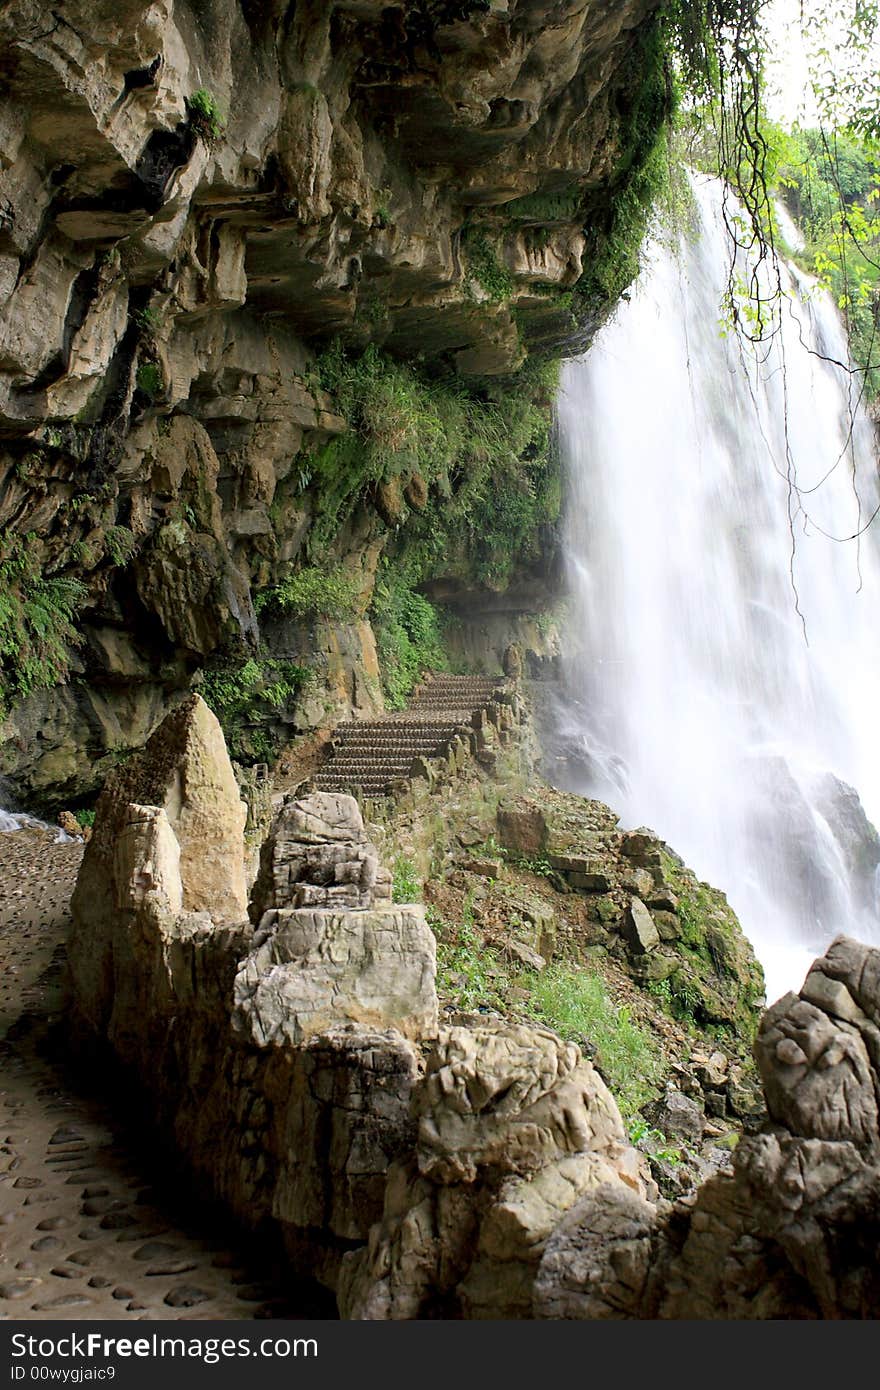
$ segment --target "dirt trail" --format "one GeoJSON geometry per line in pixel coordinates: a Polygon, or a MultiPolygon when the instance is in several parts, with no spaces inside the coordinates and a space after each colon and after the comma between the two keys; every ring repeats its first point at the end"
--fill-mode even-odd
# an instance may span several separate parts
{"type": "Polygon", "coordinates": [[[88,1094],[88,1078],[71,1079],[64,1055],[64,944],[69,924],[69,900],[82,852],[80,843],[55,844],[53,832],[29,829],[0,834],[0,1319],[242,1319],[326,1316],[294,1290],[283,1291],[275,1258],[246,1243],[222,1216],[203,1207],[167,1174],[167,1165],[129,1118],[121,1120],[109,1100],[88,1094]]]}

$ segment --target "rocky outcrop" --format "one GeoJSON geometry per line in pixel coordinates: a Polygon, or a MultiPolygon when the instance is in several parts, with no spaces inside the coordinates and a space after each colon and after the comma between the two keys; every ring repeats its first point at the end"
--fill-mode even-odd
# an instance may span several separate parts
{"type": "Polygon", "coordinates": [[[675,1207],[668,1218],[620,1193],[593,1193],[572,1209],[548,1243],[535,1284],[536,1317],[767,1318],[875,1318],[880,1308],[880,1287],[875,1258],[880,1208],[880,1135],[877,1100],[880,1077],[880,952],[841,936],[813,966],[799,995],[787,994],[765,1014],[755,1046],[770,1119],[762,1132],[740,1140],[730,1170],[708,1180],[692,1199],[675,1207]]]}
{"type": "Polygon", "coordinates": [[[261,850],[261,864],[251,904],[252,921],[262,924],[268,911],[287,907],[385,908],[391,903],[391,876],[379,863],[378,851],[368,840],[357,801],[349,795],[326,793],[288,800],[280,811],[261,850]]]}
{"type": "MultiPolygon", "coordinates": [[[[314,373],[315,350],[336,338],[356,355],[369,344],[491,401],[491,381],[514,374],[528,355],[584,342],[610,303],[602,272],[616,207],[650,153],[668,108],[655,0],[482,3],[310,3],[279,9],[227,0],[67,5],[60,21],[28,0],[13,0],[0,17],[6,81],[0,112],[0,566],[43,664],[0,670],[6,717],[0,729],[0,769],[23,797],[62,804],[94,792],[118,755],[140,746],[196,671],[222,657],[236,674],[256,648],[258,621],[253,595],[281,582],[299,565],[337,563],[355,591],[347,612],[317,610],[294,624],[262,611],[264,673],[242,741],[253,761],[264,761],[266,729],[304,731],[330,715],[374,713],[380,706],[375,638],[366,616],[388,531],[450,497],[449,478],[425,479],[417,456],[341,496],[338,480],[352,470],[326,451],[354,425],[368,387],[343,410],[314,373]],[[47,599],[57,641],[41,647],[31,605],[47,599]],[[309,692],[297,684],[305,667],[316,677],[309,692]]],[[[425,579],[443,581],[449,558],[441,556],[425,579]]],[[[518,603],[534,617],[547,596],[518,603]]]]}
{"type": "Polygon", "coordinates": [[[531,1316],[531,1288],[545,1242],[566,1211],[585,1193],[604,1183],[657,1196],[644,1159],[628,1144],[617,1107],[591,1063],[548,1031],[496,1022],[445,1030],[428,1058],[426,1079],[414,1098],[418,1127],[415,1157],[390,1171],[382,1222],[371,1231],[368,1249],[345,1257],[340,1283],[340,1308],[345,1318],[396,1319],[443,1315],[473,1318],[518,1318],[531,1316]]]}
{"type": "Polygon", "coordinates": [[[340,1019],[380,1028],[391,1024],[409,1038],[427,1038],[437,1033],[434,944],[420,907],[391,905],[391,875],[379,865],[378,851],[368,842],[357,802],[347,795],[319,794],[286,800],[265,843],[250,912],[258,927],[252,951],[242,963],[235,980],[236,1024],[258,1045],[296,1043],[330,1028],[340,1019]]]}
{"type": "MultiPolygon", "coordinates": [[[[107,1043],[141,1086],[163,1132],[194,1171],[250,1227],[270,1220],[281,1226],[294,1266],[337,1288],[350,1316],[417,1317],[444,1305],[471,1316],[528,1315],[529,1289],[544,1243],[560,1214],[599,1183],[623,1183],[647,1197],[655,1193],[644,1158],[629,1146],[616,1104],[590,1062],[546,1030],[478,1019],[472,1027],[437,1028],[434,940],[420,907],[392,905],[354,800],[330,793],[287,799],[265,844],[249,921],[186,908],[196,867],[177,837],[181,808],[121,801],[125,792],[174,785],[184,788],[196,733],[207,743],[214,716],[195,704],[165,720],[133,773],[115,779],[102,797],[75,898],[70,960],[79,1026],[107,1043]],[[304,888],[332,893],[337,885],[355,904],[291,906],[304,888]]],[[[228,761],[214,769],[213,787],[227,785],[227,824],[238,817],[239,855],[243,854],[243,827],[228,761]]]]}
{"type": "Polygon", "coordinates": [[[563,889],[575,891],[585,898],[590,940],[624,961],[628,972],[639,984],[661,992],[676,1015],[723,1030],[747,1049],[753,1036],[764,995],[762,970],[723,893],[698,880],[669,846],[648,830],[621,831],[616,815],[601,803],[550,788],[501,798],[496,816],[499,843],[514,855],[543,864],[563,889]]]}
{"type": "MultiPolygon", "coordinates": [[[[788,994],[765,1013],[754,1045],[769,1116],[762,1129],[741,1137],[730,1165],[673,1206],[660,1200],[645,1156],[629,1144],[617,1106],[591,1061],[545,1028],[478,1015],[438,1028],[434,941],[420,907],[393,905],[354,800],[330,793],[287,799],[266,843],[249,919],[186,908],[200,882],[197,859],[183,850],[201,798],[237,842],[236,864],[243,862],[243,817],[222,740],[208,711],[194,703],[168,718],[135,768],[111,782],[101,800],[76,892],[70,958],[79,1025],[109,1045],[140,1087],[160,1129],[186,1162],[245,1225],[273,1222],[282,1230],[293,1266],[335,1289],[343,1316],[353,1318],[819,1318],[876,1316],[880,1299],[875,1257],[880,1206],[880,952],[841,936],[812,968],[799,995],[788,994]],[[123,796],[161,791],[165,804],[123,800],[123,796]],[[293,907],[306,889],[338,896],[293,907]]],[[[669,1086],[654,1115],[671,1133],[701,1134],[702,1108],[669,1086]]],[[[730,1086],[728,1058],[718,1051],[699,1056],[707,1087],[730,1086]]],[[[651,838],[641,831],[625,837],[626,854],[648,860],[651,838]]],[[[509,804],[502,822],[522,837],[526,829],[509,804]]]]}
{"type": "MultiPolygon", "coordinates": [[[[163,1131],[193,1168],[247,1226],[278,1221],[296,1259],[331,1276],[342,1249],[365,1234],[381,1213],[385,1170],[411,1137],[410,1096],[422,1064],[406,1034],[435,1034],[434,941],[419,907],[392,908],[379,893],[365,909],[267,907],[256,931],[219,876],[216,910],[188,910],[204,882],[198,856],[184,851],[195,804],[209,806],[217,827],[227,827],[230,865],[243,865],[243,812],[218,723],[199,701],[168,718],[133,767],[112,781],[98,802],[95,828],[74,897],[74,927],[69,952],[77,1017],[88,1035],[105,1040],[145,1092],[163,1131]],[[126,794],[166,791],[171,785],[179,794],[161,806],[124,802],[126,794]],[[207,748],[216,755],[208,777],[207,748]],[[207,786],[211,797],[193,800],[207,786]]],[[[316,828],[336,826],[366,844],[356,803],[330,797],[283,807],[270,842],[278,849],[291,825],[319,846],[316,828]]]]}

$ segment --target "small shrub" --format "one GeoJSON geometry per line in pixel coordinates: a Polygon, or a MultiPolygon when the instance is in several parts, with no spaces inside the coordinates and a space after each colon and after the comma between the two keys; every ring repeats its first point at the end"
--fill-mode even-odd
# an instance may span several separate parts
{"type": "Polygon", "coordinates": [[[401,579],[389,574],[387,578],[380,579],[375,586],[371,614],[376,636],[383,686],[389,705],[393,708],[401,708],[424,670],[447,670],[448,658],[443,642],[438,611],[425,597],[409,589],[401,579]]]}
{"type": "Polygon", "coordinates": [[[314,566],[304,568],[286,579],[281,584],[256,595],[255,606],[258,612],[269,607],[298,619],[306,619],[321,616],[341,621],[355,617],[357,612],[358,582],[338,566],[327,570],[314,566]]]}
{"type": "Polygon", "coordinates": [[[405,856],[398,856],[394,862],[392,893],[392,898],[395,903],[413,903],[421,900],[422,889],[412,860],[405,856]]]}
{"type": "Polygon", "coordinates": [[[137,546],[137,540],[134,534],[129,528],[122,526],[110,526],[107,531],[105,537],[105,544],[107,554],[115,566],[125,566],[132,557],[137,546]]]}
{"type": "Polygon", "coordinates": [[[199,692],[220,721],[232,755],[242,762],[272,761],[278,750],[273,735],[265,728],[259,727],[261,721],[268,721],[290,701],[295,699],[312,677],[312,672],[289,661],[258,656],[249,658],[240,664],[224,660],[203,671],[199,692]]]}
{"type": "Polygon", "coordinates": [[[74,812],[74,816],[78,824],[83,828],[90,828],[94,825],[96,812],[92,809],[86,809],[82,808],[74,812]]]}
{"type": "Polygon", "coordinates": [[[61,577],[44,578],[32,548],[35,537],[30,533],[12,541],[0,563],[0,707],[20,701],[38,689],[49,688],[65,680],[69,672],[71,650],[83,641],[73,622],[89,595],[86,586],[76,579],[61,577]]]}
{"type": "Polygon", "coordinates": [[[161,394],[163,386],[162,374],[158,365],[154,362],[144,362],[138,366],[136,374],[136,385],[142,392],[152,400],[161,394]]]}
{"type": "Polygon", "coordinates": [[[208,89],[200,88],[187,100],[187,106],[192,126],[201,137],[209,142],[218,139],[222,134],[225,127],[217,101],[208,89]]]}
{"type": "Polygon", "coordinates": [[[467,228],[462,237],[462,245],[465,255],[467,281],[470,285],[477,284],[490,301],[500,303],[508,301],[513,293],[513,280],[509,271],[500,262],[495,248],[482,230],[467,228]]]}
{"type": "Polygon", "coordinates": [[[135,322],[146,334],[151,335],[156,333],[161,324],[161,317],[155,310],[148,306],[136,310],[133,315],[135,322]]]}
{"type": "Polygon", "coordinates": [[[630,1117],[627,1127],[630,1139],[633,1145],[638,1147],[652,1160],[666,1163],[676,1168],[682,1161],[683,1155],[680,1148],[670,1144],[665,1135],[659,1130],[650,1126],[643,1116],[636,1114],[630,1117]]]}

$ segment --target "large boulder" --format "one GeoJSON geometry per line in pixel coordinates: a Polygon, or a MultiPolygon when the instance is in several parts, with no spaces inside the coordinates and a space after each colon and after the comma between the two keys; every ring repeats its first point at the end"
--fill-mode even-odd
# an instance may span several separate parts
{"type": "Polygon", "coordinates": [[[840,936],[810,970],[800,993],[786,995],[764,1015],[755,1047],[770,1119],[765,1132],[742,1139],[734,1155],[733,1173],[705,1183],[674,1247],[668,1245],[652,1276],[652,1293],[641,1314],[668,1317],[855,1318],[876,1317],[880,1304],[880,1278],[875,1254],[880,1236],[880,1136],[877,1098],[880,1093],[880,951],[840,936]]]}
{"type": "Polygon", "coordinates": [[[564,1215],[587,1192],[608,1185],[636,1192],[644,1199],[657,1197],[644,1160],[628,1143],[617,1106],[594,1069],[573,1044],[566,1044],[547,1030],[488,1020],[443,1031],[428,1057],[426,1079],[413,1095],[418,1127],[415,1154],[389,1171],[383,1220],[371,1232],[367,1249],[344,1257],[338,1295],[343,1316],[361,1319],[393,1319],[435,1316],[519,1318],[532,1316],[532,1285],[546,1241],[564,1215]]]}
{"type": "Polygon", "coordinates": [[[130,804],[163,808],[178,843],[184,908],[191,911],[207,911],[225,920],[241,920],[248,914],[244,861],[244,828],[248,810],[242,800],[218,719],[199,696],[192,696],[166,717],[142,750],[109,776],[97,804],[95,825],[74,899],[74,911],[93,912],[92,891],[105,878],[121,824],[125,822],[130,804]]]}
{"type": "Polygon", "coordinates": [[[437,1034],[436,943],[420,906],[344,911],[300,909],[268,911],[261,920],[260,943],[242,962],[235,982],[236,1024],[257,1045],[286,1042],[296,1044],[345,1020],[379,1029],[392,1026],[408,1038],[429,1038],[437,1034]]]}
{"type": "Polygon", "coordinates": [[[192,697],[166,718],[139,753],[110,775],[98,800],[92,836],[86,848],[72,900],[73,928],[68,951],[78,1012],[98,1034],[106,1031],[111,1012],[121,1012],[120,961],[130,945],[120,933],[120,911],[141,912],[151,905],[154,912],[207,914],[207,923],[224,921],[240,923],[246,918],[244,831],[247,810],[240,797],[219,721],[199,697],[192,697]]]}
{"type": "Polygon", "coordinates": [[[356,798],[344,794],[318,793],[303,797],[287,797],[261,850],[260,865],[251,903],[251,919],[258,924],[269,909],[319,907],[356,909],[389,906],[391,901],[391,875],[380,863],[378,850],[368,840],[356,798]]]}

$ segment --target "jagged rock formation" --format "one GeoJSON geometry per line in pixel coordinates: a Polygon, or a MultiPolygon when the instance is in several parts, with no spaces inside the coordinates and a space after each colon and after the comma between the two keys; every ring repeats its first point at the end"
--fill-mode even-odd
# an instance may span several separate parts
{"type": "MultiPolygon", "coordinates": [[[[700,1026],[722,1026],[747,1044],[754,1032],[757,1005],[763,1002],[763,973],[723,893],[697,880],[672,850],[648,830],[621,831],[617,817],[605,806],[565,793],[547,789],[502,797],[496,817],[500,844],[517,854],[541,858],[569,887],[586,898],[591,942],[626,958],[629,973],[640,983],[660,990],[700,1026]]],[[[737,1087],[734,1075],[728,1089],[737,1087]]]]}
{"type": "Polygon", "coordinates": [[[665,1221],[643,1203],[608,1191],[592,1194],[570,1212],[549,1240],[535,1284],[535,1316],[693,1318],[875,1318],[880,1310],[880,1283],[876,1266],[880,1181],[877,1097],[880,1074],[880,952],[841,936],[811,969],[799,995],[787,994],[765,1014],[755,1047],[770,1119],[762,1133],[741,1140],[730,1171],[709,1180],[689,1203],[676,1207],[665,1221]]]}
{"type": "Polygon", "coordinates": [[[644,1158],[629,1145],[617,1107],[597,1073],[576,1047],[543,1030],[492,1022],[448,1029],[429,1055],[427,1077],[415,1096],[418,1131],[415,1157],[389,1171],[383,1221],[371,1231],[368,1249],[345,1257],[340,1284],[339,1306],[344,1317],[409,1319],[441,1314],[471,1318],[518,1318],[531,1316],[531,1289],[544,1243],[565,1212],[585,1193],[603,1184],[657,1196],[644,1158]]]}
{"type": "MultiPolygon", "coordinates": [[[[120,803],[121,781],[103,797],[76,898],[71,963],[79,1022],[111,1047],[138,1080],[163,1129],[187,1161],[247,1225],[274,1220],[283,1230],[293,1264],[336,1289],[343,1316],[365,1318],[464,1317],[814,1318],[876,1316],[880,1301],[875,1255],[880,1191],[880,952],[841,937],[813,967],[799,995],[787,995],[765,1014],[755,1046],[770,1118],[762,1131],[741,1139],[731,1166],[674,1206],[659,1200],[643,1155],[629,1145],[614,1099],[579,1049],[541,1028],[483,1018],[437,1027],[433,939],[420,908],[388,906],[386,881],[361,869],[374,858],[353,800],[321,793],[285,804],[267,843],[252,915],[259,925],[186,910],[188,865],[165,807],[120,803]],[[330,869],[359,906],[291,907],[283,899],[307,885],[327,893],[330,869]]],[[[156,774],[129,785],[165,787],[175,758],[183,786],[196,729],[206,738],[212,716],[196,705],[185,725],[174,715],[152,743],[156,774]]],[[[228,786],[228,761],[205,781],[228,786]]],[[[724,1070],[714,1055],[704,1062],[708,1074],[724,1070]]]]}
{"type": "MultiPolygon", "coordinates": [[[[278,1221],[297,1267],[336,1287],[343,1255],[418,1197],[441,1225],[446,1246],[426,1234],[412,1254],[423,1274],[393,1296],[371,1285],[387,1273],[375,1263],[379,1237],[371,1237],[370,1258],[344,1266],[345,1299],[393,1317],[439,1305],[449,1298],[491,1316],[495,1281],[518,1316],[543,1240],[557,1215],[597,1181],[624,1181],[644,1193],[653,1190],[644,1158],[628,1145],[616,1105],[589,1061],[545,1030],[482,1021],[474,1028],[437,1029],[433,938],[420,907],[386,905],[387,881],[376,871],[368,891],[359,870],[373,856],[353,800],[323,793],[285,803],[266,844],[252,908],[258,927],[185,910],[187,864],[164,806],[120,805],[118,783],[101,800],[75,900],[70,957],[77,1016],[89,1035],[106,1040],[143,1087],[160,1124],[188,1162],[247,1225],[278,1221]],[[357,907],[289,907],[302,886],[326,890],[329,867],[346,893],[357,868],[357,907]],[[478,1225],[486,1232],[479,1260],[470,1239],[478,1225]],[[117,852],[105,852],[112,832],[117,852]]],[[[183,775],[190,753],[174,714],[150,741],[160,787],[175,756],[183,775]]],[[[189,724],[206,728],[214,717],[196,705],[189,724]]],[[[402,1237],[391,1231],[382,1239],[407,1246],[407,1220],[402,1237]]],[[[228,761],[214,772],[214,785],[226,780],[228,761]]]]}
{"type": "Polygon", "coordinates": [[[605,6],[525,0],[315,2],[285,7],[231,0],[66,5],[63,17],[47,16],[32,0],[13,0],[0,19],[6,78],[0,119],[0,558],[27,631],[31,604],[51,600],[55,634],[33,669],[7,671],[5,697],[15,705],[0,727],[0,767],[22,797],[60,803],[93,792],[121,752],[141,745],[194,672],[221,651],[243,659],[258,637],[253,593],[279,581],[314,548],[323,566],[329,548],[356,590],[351,613],[268,627],[269,660],[315,672],[317,681],[282,718],[268,702],[263,714],[300,731],[320,724],[326,713],[370,715],[381,707],[374,635],[365,617],[388,530],[424,508],[430,487],[417,469],[369,487],[337,517],[336,481],[322,474],[323,452],[350,424],[312,373],[315,346],[337,337],[357,351],[371,342],[427,371],[467,381],[509,375],[532,349],[581,341],[611,302],[600,265],[615,206],[651,149],[668,105],[652,0],[619,0],[605,6]]]}

